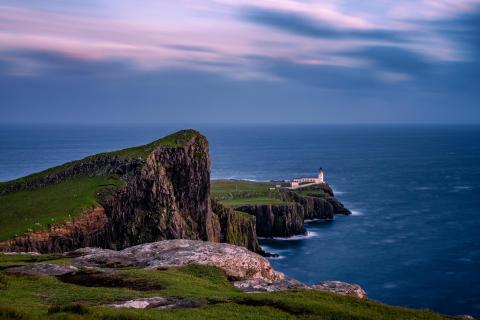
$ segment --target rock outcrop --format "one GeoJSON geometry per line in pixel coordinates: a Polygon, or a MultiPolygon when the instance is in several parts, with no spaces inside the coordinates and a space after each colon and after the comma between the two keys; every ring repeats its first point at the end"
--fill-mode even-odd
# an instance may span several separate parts
{"type": "Polygon", "coordinates": [[[252,279],[261,279],[267,282],[284,279],[284,274],[274,271],[267,259],[242,247],[221,243],[216,243],[181,239],[179,240],[168,240],[138,245],[118,251],[103,249],[80,250],[77,254],[89,253],[73,259],[73,264],[82,267],[139,267],[152,269],[184,266],[191,264],[195,264],[215,266],[223,269],[229,279],[237,281],[252,279]]]}
{"type": "MultiPolygon", "coordinates": [[[[131,279],[117,274],[115,270],[130,267],[153,269],[162,269],[174,267],[180,267],[192,264],[215,266],[223,270],[228,278],[236,288],[245,292],[270,292],[301,289],[316,290],[345,295],[366,299],[366,295],[363,289],[357,285],[336,281],[326,281],[313,286],[309,286],[297,280],[286,277],[283,273],[275,271],[268,260],[260,255],[241,247],[223,243],[216,243],[194,240],[177,239],[179,240],[167,240],[133,246],[119,251],[99,248],[83,248],[61,255],[72,258],[71,265],[58,265],[46,263],[35,263],[23,266],[6,268],[6,274],[26,275],[39,275],[54,276],[62,282],[85,286],[100,287],[121,287],[139,291],[160,290],[161,285],[142,279],[131,279]]],[[[117,302],[107,306],[114,307],[139,308],[156,308],[195,307],[200,305],[194,302],[186,300],[168,300],[169,298],[156,297],[152,299],[148,298],[117,302]]]]}
{"type": "Polygon", "coordinates": [[[56,276],[60,276],[77,272],[79,269],[73,266],[69,265],[60,265],[44,263],[37,263],[16,267],[10,268],[6,270],[6,274],[25,275],[39,275],[56,276]]]}
{"type": "Polygon", "coordinates": [[[245,292],[272,292],[289,290],[302,289],[311,289],[309,286],[297,280],[290,278],[285,277],[284,279],[280,279],[273,281],[267,281],[263,279],[251,279],[240,281],[235,281],[233,284],[235,287],[245,292]]]}
{"type": "Polygon", "coordinates": [[[324,281],[312,286],[312,289],[322,291],[343,295],[350,296],[362,299],[367,299],[367,294],[359,285],[355,284],[351,284],[339,281],[324,281]]]}
{"type": "Polygon", "coordinates": [[[106,307],[117,308],[143,309],[166,309],[189,308],[194,308],[203,306],[207,304],[206,302],[202,301],[183,299],[172,298],[158,297],[151,297],[149,298],[142,298],[120,302],[106,305],[106,307]]]}

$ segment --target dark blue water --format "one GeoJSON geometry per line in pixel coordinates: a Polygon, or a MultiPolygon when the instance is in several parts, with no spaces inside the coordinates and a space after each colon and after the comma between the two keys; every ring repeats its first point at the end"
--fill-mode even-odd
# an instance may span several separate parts
{"type": "MultiPolygon", "coordinates": [[[[288,179],[293,176],[313,175],[319,166],[324,167],[327,180],[337,192],[338,197],[356,214],[349,217],[339,217],[332,223],[313,222],[308,225],[310,237],[298,240],[282,241],[264,240],[263,244],[268,250],[280,253],[281,258],[272,260],[274,267],[290,276],[309,283],[331,279],[357,283],[365,288],[370,298],[397,305],[428,308],[451,314],[471,314],[480,317],[480,127],[422,126],[310,126],[303,127],[285,126],[199,126],[200,130],[209,137],[212,157],[212,177],[217,178],[237,178],[263,180],[288,179]]],[[[14,178],[93,153],[121,148],[151,141],[182,126],[6,126],[0,127],[0,181],[14,178]]]]}

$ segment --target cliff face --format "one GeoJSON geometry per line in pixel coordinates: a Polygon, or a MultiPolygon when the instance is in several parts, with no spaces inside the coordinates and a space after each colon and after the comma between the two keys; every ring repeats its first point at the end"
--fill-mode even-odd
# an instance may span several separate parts
{"type": "Polygon", "coordinates": [[[329,220],[334,218],[334,215],[339,214],[348,215],[352,213],[342,205],[343,204],[335,197],[332,188],[327,184],[320,184],[317,185],[301,188],[301,193],[294,191],[285,191],[281,193],[283,200],[288,201],[293,201],[299,203],[304,207],[305,213],[305,219],[322,219],[329,220]]]}
{"type": "Polygon", "coordinates": [[[235,208],[236,210],[248,213],[256,217],[256,223],[257,235],[263,237],[287,237],[298,234],[303,234],[307,231],[304,226],[304,210],[303,206],[297,203],[290,203],[292,204],[278,205],[246,205],[235,208]]]}
{"type": "Polygon", "coordinates": [[[101,201],[109,219],[107,230],[109,241],[114,248],[118,249],[137,244],[167,239],[176,239],[215,240],[214,235],[219,233],[219,224],[213,217],[213,213],[210,206],[209,192],[210,188],[210,163],[207,140],[202,136],[196,135],[181,147],[174,148],[167,146],[157,147],[148,157],[139,175],[133,176],[125,187],[101,201]]]}
{"type": "Polygon", "coordinates": [[[256,227],[258,236],[265,237],[289,237],[295,235],[305,234],[304,220],[309,219],[313,219],[332,220],[336,214],[342,214],[347,215],[351,214],[349,210],[344,207],[342,203],[335,198],[333,191],[327,184],[324,184],[301,188],[301,194],[299,191],[283,190],[280,193],[282,200],[289,202],[284,204],[260,205],[244,205],[234,208],[236,210],[248,213],[256,217],[256,227]]]}
{"type": "Polygon", "coordinates": [[[255,217],[242,212],[237,212],[220,204],[214,200],[212,200],[212,208],[219,222],[221,232],[219,242],[224,242],[245,247],[252,251],[260,253],[263,252],[258,242],[257,236],[258,232],[256,228],[256,219],[255,217]]]}
{"type": "Polygon", "coordinates": [[[210,197],[210,161],[207,139],[196,131],[188,130],[172,135],[165,144],[142,146],[141,150],[146,156],[124,158],[125,154],[130,155],[131,148],[123,152],[99,155],[56,168],[52,172],[7,186],[2,192],[40,188],[46,185],[60,182],[77,176],[108,175],[114,174],[123,178],[125,182],[122,186],[98,198],[99,207],[86,212],[75,220],[54,225],[48,231],[32,232],[0,244],[0,251],[20,251],[63,252],[82,247],[93,246],[114,249],[120,249],[137,244],[168,239],[186,239],[230,242],[244,246],[254,251],[261,252],[256,236],[254,219],[248,219],[219,205],[214,206],[216,213],[212,209],[210,197]]]}
{"type": "Polygon", "coordinates": [[[79,248],[84,246],[93,247],[106,247],[105,228],[108,222],[108,219],[103,208],[98,207],[87,212],[75,220],[54,225],[47,231],[31,232],[21,236],[0,243],[0,251],[24,252],[57,253],[67,251],[73,248],[79,248]]]}

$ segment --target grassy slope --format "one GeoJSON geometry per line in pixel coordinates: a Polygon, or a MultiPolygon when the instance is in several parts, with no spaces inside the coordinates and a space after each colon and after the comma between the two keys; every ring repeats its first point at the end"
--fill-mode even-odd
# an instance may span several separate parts
{"type": "MultiPolygon", "coordinates": [[[[64,221],[70,217],[74,217],[97,204],[97,195],[104,189],[117,186],[121,181],[115,177],[97,177],[78,177],[57,184],[34,190],[28,190],[9,193],[5,195],[0,195],[0,241],[5,240],[24,233],[30,230],[36,230],[45,229],[49,224],[64,221]]],[[[69,167],[101,155],[109,155],[124,158],[145,158],[158,146],[163,146],[179,147],[200,133],[193,130],[182,130],[148,144],[136,147],[101,154],[70,162],[24,177],[14,180],[0,183],[0,190],[7,186],[34,180],[46,175],[61,171],[69,167]]]]}
{"type": "Polygon", "coordinates": [[[182,130],[145,145],[104,153],[102,153],[84,158],[84,159],[72,161],[55,167],[50,168],[40,172],[34,173],[30,175],[13,180],[4,182],[0,182],[0,190],[4,187],[37,179],[50,174],[61,171],[69,167],[102,155],[107,155],[116,156],[120,158],[146,158],[150,152],[157,147],[162,145],[166,146],[177,147],[182,146],[187,141],[196,136],[201,134],[194,130],[182,130]]]}
{"type": "MultiPolygon", "coordinates": [[[[229,283],[221,270],[213,267],[191,265],[186,267],[163,270],[122,269],[115,272],[125,277],[160,284],[162,290],[150,291],[139,291],[122,288],[85,287],[61,282],[55,278],[43,276],[7,276],[0,271],[0,319],[9,313],[12,319],[157,319],[315,319],[336,320],[359,319],[365,320],[382,319],[394,320],[399,319],[449,319],[434,312],[393,307],[371,301],[364,301],[353,298],[318,292],[304,290],[275,293],[262,293],[250,294],[240,292],[229,283]],[[210,302],[208,306],[191,309],[159,310],[142,310],[112,309],[101,306],[112,302],[151,296],[186,298],[210,302]]],[[[0,270],[2,265],[30,263],[34,260],[55,259],[51,256],[14,256],[0,255],[0,270]]]]}
{"type": "Polygon", "coordinates": [[[145,145],[120,150],[107,153],[107,154],[120,157],[121,158],[146,158],[156,147],[160,146],[181,147],[193,137],[201,135],[197,131],[189,129],[180,131],[157,140],[145,145]]]}
{"type": "Polygon", "coordinates": [[[117,178],[96,176],[94,177],[80,177],[72,179],[56,184],[34,190],[26,190],[0,195],[0,241],[5,240],[24,233],[30,230],[35,230],[44,229],[50,224],[68,219],[77,216],[87,209],[92,208],[97,205],[97,197],[98,193],[108,188],[112,188],[117,186],[122,182],[117,178]]]}
{"type": "Polygon", "coordinates": [[[261,204],[282,204],[287,203],[280,199],[279,191],[269,189],[280,183],[270,182],[256,182],[241,180],[211,180],[211,194],[220,202],[225,205],[233,207],[250,204],[252,205],[261,204]]]}

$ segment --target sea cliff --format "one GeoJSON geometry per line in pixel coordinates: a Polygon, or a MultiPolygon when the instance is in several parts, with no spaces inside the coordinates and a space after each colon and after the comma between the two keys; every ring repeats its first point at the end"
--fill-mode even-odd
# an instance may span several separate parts
{"type": "MultiPolygon", "coordinates": [[[[46,227],[30,230],[0,243],[0,251],[11,251],[62,252],[89,246],[114,249],[121,249],[137,244],[168,239],[179,239],[206,240],[216,242],[223,241],[244,246],[256,252],[261,252],[256,236],[254,219],[224,207],[217,202],[212,208],[210,193],[210,160],[207,138],[193,130],[184,130],[146,145],[92,156],[0,185],[0,196],[3,204],[21,212],[25,209],[22,203],[14,199],[15,193],[28,192],[28,198],[42,197],[37,192],[57,188],[48,195],[52,201],[58,201],[63,185],[97,177],[117,178],[116,186],[101,189],[95,196],[95,205],[81,210],[75,217],[53,223],[46,227]]],[[[70,204],[66,201],[64,206],[58,206],[57,211],[67,210],[70,204]]],[[[83,196],[75,194],[76,198],[83,196]]]]}
{"type": "Polygon", "coordinates": [[[239,180],[217,180],[212,182],[214,196],[221,202],[237,211],[244,212],[255,217],[257,234],[261,237],[287,237],[305,234],[306,232],[304,221],[313,219],[326,220],[333,220],[336,214],[350,215],[351,213],[335,196],[331,187],[325,183],[312,185],[291,189],[284,183],[243,181],[239,180]]]}

